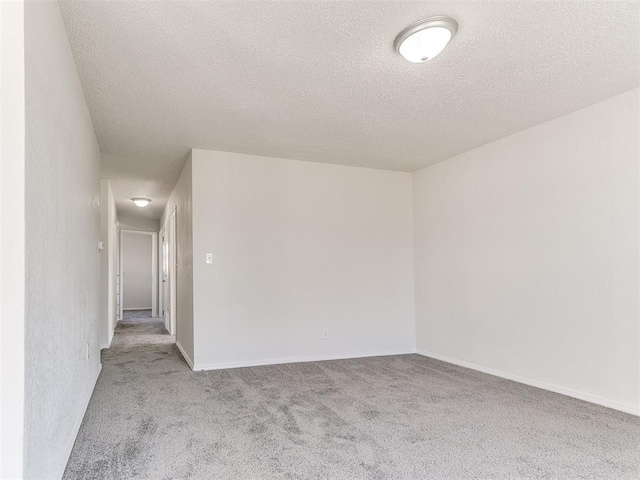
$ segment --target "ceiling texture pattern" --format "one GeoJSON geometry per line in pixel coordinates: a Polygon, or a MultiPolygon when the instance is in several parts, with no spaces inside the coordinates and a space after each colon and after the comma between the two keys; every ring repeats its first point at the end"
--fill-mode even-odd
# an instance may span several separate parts
{"type": "Polygon", "coordinates": [[[120,213],[138,213],[129,198],[144,195],[154,200],[143,214],[158,219],[191,147],[366,167],[413,171],[638,86],[640,82],[640,2],[593,1],[492,1],[438,2],[310,1],[195,1],[61,2],[63,15],[103,157],[102,177],[111,179],[120,213]],[[393,50],[394,37],[408,24],[429,16],[445,14],[458,20],[458,34],[438,57],[424,64],[410,64],[393,50]]]}

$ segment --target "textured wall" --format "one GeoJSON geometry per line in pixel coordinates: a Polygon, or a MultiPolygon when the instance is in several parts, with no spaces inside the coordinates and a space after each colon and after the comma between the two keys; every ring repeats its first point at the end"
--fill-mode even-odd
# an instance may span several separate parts
{"type": "Polygon", "coordinates": [[[414,350],[413,252],[411,174],[193,149],[194,306],[195,354],[196,368],[219,368],[223,366],[410,352],[414,350]],[[205,265],[206,252],[213,252],[213,265],[205,265]],[[330,337],[323,340],[324,330],[330,337]]]}
{"type": "Polygon", "coordinates": [[[25,193],[25,120],[24,63],[24,3],[19,0],[11,2],[0,2],[0,67],[1,71],[0,88],[0,211],[0,335],[0,448],[0,478],[22,478],[23,464],[24,375],[24,333],[25,267],[24,260],[25,238],[24,201],[25,193]]]}
{"type": "Polygon", "coordinates": [[[176,337],[177,343],[187,357],[189,363],[193,365],[194,351],[193,292],[193,237],[192,214],[192,162],[190,154],[185,164],[160,220],[160,225],[165,225],[168,218],[172,211],[176,208],[176,260],[177,264],[176,275],[177,312],[176,337]]]}
{"type": "Polygon", "coordinates": [[[638,173],[638,88],[626,93],[508,137],[414,173],[417,342],[418,350],[535,381],[541,386],[638,413],[639,392],[638,253],[639,244],[638,173]]]}
{"type": "Polygon", "coordinates": [[[100,256],[97,250],[100,229],[99,198],[99,149],[74,63],[57,2],[25,2],[26,133],[26,249],[25,438],[25,477],[54,479],[61,477],[99,371],[98,323],[100,303],[100,256]]]}
{"type": "Polygon", "coordinates": [[[123,232],[122,239],[122,259],[123,305],[123,309],[151,309],[152,305],[152,239],[151,235],[130,233],[123,232]]]}

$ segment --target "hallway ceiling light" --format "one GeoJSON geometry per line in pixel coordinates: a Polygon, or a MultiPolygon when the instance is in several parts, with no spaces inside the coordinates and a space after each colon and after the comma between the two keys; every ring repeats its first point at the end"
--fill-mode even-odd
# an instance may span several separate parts
{"type": "Polygon", "coordinates": [[[457,32],[458,24],[453,18],[445,16],[433,16],[410,25],[398,34],[394,42],[395,49],[407,60],[413,63],[422,63],[432,59],[440,53],[447,45],[457,32]]]}
{"type": "Polygon", "coordinates": [[[144,198],[132,198],[133,203],[138,207],[144,208],[144,207],[148,206],[151,201],[150,199],[144,198]]]}

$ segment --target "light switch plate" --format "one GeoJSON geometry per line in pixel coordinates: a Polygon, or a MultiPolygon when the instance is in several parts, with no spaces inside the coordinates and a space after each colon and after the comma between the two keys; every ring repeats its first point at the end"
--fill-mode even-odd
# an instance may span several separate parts
{"type": "Polygon", "coordinates": [[[213,262],[213,254],[211,253],[206,253],[205,262],[207,264],[212,264],[213,262]]]}

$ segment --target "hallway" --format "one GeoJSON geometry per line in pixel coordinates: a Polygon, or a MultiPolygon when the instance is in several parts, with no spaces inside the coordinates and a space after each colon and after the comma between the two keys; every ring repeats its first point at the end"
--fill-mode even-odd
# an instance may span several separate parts
{"type": "Polygon", "coordinates": [[[145,478],[141,471],[149,457],[145,453],[146,448],[157,448],[169,461],[172,447],[170,442],[163,441],[161,446],[154,442],[163,439],[165,434],[158,432],[158,418],[171,419],[172,413],[166,409],[184,386],[182,382],[190,382],[191,371],[182,358],[175,344],[175,337],[169,334],[160,319],[151,317],[151,310],[125,311],[122,320],[117,324],[111,348],[100,352],[103,368],[77,438],[63,479],[145,478]],[[161,433],[153,442],[153,433],[161,433]]]}
{"type": "Polygon", "coordinates": [[[114,347],[127,346],[132,347],[136,345],[147,344],[170,344],[175,343],[175,337],[170,335],[160,319],[151,317],[151,310],[129,311],[125,310],[123,313],[123,320],[119,321],[117,324],[113,341],[111,348],[103,351],[103,364],[105,359],[104,355],[113,350],[114,347]]]}

